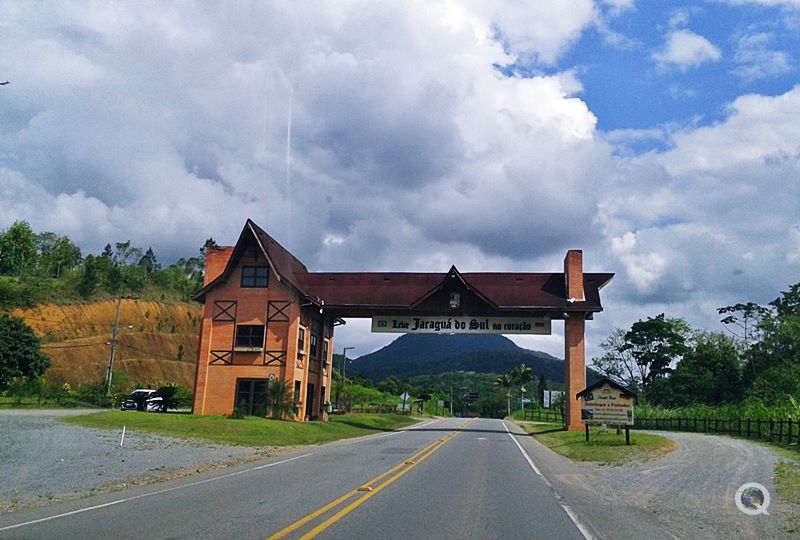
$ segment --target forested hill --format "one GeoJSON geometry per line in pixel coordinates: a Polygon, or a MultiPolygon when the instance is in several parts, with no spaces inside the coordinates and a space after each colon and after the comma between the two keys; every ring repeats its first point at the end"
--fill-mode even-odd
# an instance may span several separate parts
{"type": "Polygon", "coordinates": [[[347,367],[347,377],[363,376],[376,382],[392,375],[401,379],[424,374],[437,374],[452,371],[471,371],[483,373],[504,373],[524,362],[537,377],[543,374],[547,380],[554,382],[564,382],[564,361],[545,353],[521,348],[504,336],[491,334],[474,335],[458,334],[405,334],[390,344],[377,351],[353,360],[347,367]]]}

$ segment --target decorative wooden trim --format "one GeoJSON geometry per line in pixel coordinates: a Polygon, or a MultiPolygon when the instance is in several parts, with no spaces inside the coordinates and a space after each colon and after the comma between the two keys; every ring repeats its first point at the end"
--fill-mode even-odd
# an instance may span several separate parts
{"type": "Polygon", "coordinates": [[[233,351],[229,350],[211,350],[210,353],[212,357],[211,361],[208,363],[211,365],[231,365],[233,360],[233,351]]]}
{"type": "Polygon", "coordinates": [[[271,351],[265,351],[264,357],[263,364],[267,366],[272,365],[276,365],[285,366],[286,362],[287,350],[273,350],[271,351]]]}
{"type": "Polygon", "coordinates": [[[302,369],[304,368],[304,364],[303,359],[304,358],[300,357],[296,359],[295,363],[295,367],[298,369],[302,369]]]}
{"type": "Polygon", "coordinates": [[[237,301],[222,300],[214,301],[215,313],[213,317],[213,321],[218,322],[236,322],[237,301]]]}
{"type": "Polygon", "coordinates": [[[289,316],[288,309],[292,302],[284,300],[270,300],[268,303],[267,322],[289,322],[289,316]]]}

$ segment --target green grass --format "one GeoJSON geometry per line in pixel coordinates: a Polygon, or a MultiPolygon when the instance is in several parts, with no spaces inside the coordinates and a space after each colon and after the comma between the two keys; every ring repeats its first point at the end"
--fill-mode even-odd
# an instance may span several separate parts
{"type": "Polygon", "coordinates": [[[74,417],[64,418],[65,422],[86,427],[122,430],[124,425],[128,431],[144,431],[182,438],[206,440],[212,442],[248,446],[288,446],[317,444],[384,431],[388,431],[409,425],[415,422],[414,418],[389,414],[351,414],[331,416],[329,422],[291,422],[252,417],[236,420],[221,416],[150,413],[130,411],[107,411],[74,417]]]}
{"type": "Polygon", "coordinates": [[[657,458],[675,449],[675,443],[661,436],[630,431],[630,446],[626,446],[624,431],[619,436],[613,428],[603,433],[598,426],[590,428],[589,443],[585,442],[585,431],[563,431],[560,424],[536,423],[520,423],[521,427],[550,449],[572,460],[597,462],[607,465],[619,465],[642,462],[657,458]]]}

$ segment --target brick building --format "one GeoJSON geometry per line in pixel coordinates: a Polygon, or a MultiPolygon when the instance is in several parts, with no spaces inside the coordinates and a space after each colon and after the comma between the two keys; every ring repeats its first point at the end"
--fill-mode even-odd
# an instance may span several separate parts
{"type": "MultiPolygon", "coordinates": [[[[454,266],[446,273],[338,273],[312,272],[252,221],[248,219],[235,246],[207,250],[205,284],[195,298],[204,304],[193,407],[194,414],[230,414],[236,406],[247,414],[259,414],[269,379],[284,380],[294,396],[298,420],[320,418],[323,406],[330,398],[334,327],[346,318],[372,318],[373,331],[426,331],[549,334],[551,320],[564,320],[567,396],[573,396],[585,387],[584,322],[603,310],[598,291],[614,277],[611,273],[583,273],[581,251],[569,250],[564,260],[564,273],[460,273],[454,266]]],[[[578,403],[569,401],[566,410],[567,426],[572,429],[582,428],[578,403]]]]}

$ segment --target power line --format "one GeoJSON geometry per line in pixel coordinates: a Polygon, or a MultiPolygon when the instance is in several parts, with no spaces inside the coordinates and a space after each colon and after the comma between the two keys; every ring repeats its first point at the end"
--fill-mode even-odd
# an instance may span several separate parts
{"type": "Polygon", "coordinates": [[[54,349],[79,348],[84,347],[103,346],[107,345],[104,343],[92,343],[88,344],[81,344],[59,345],[45,344],[41,345],[41,348],[54,349]]]}

